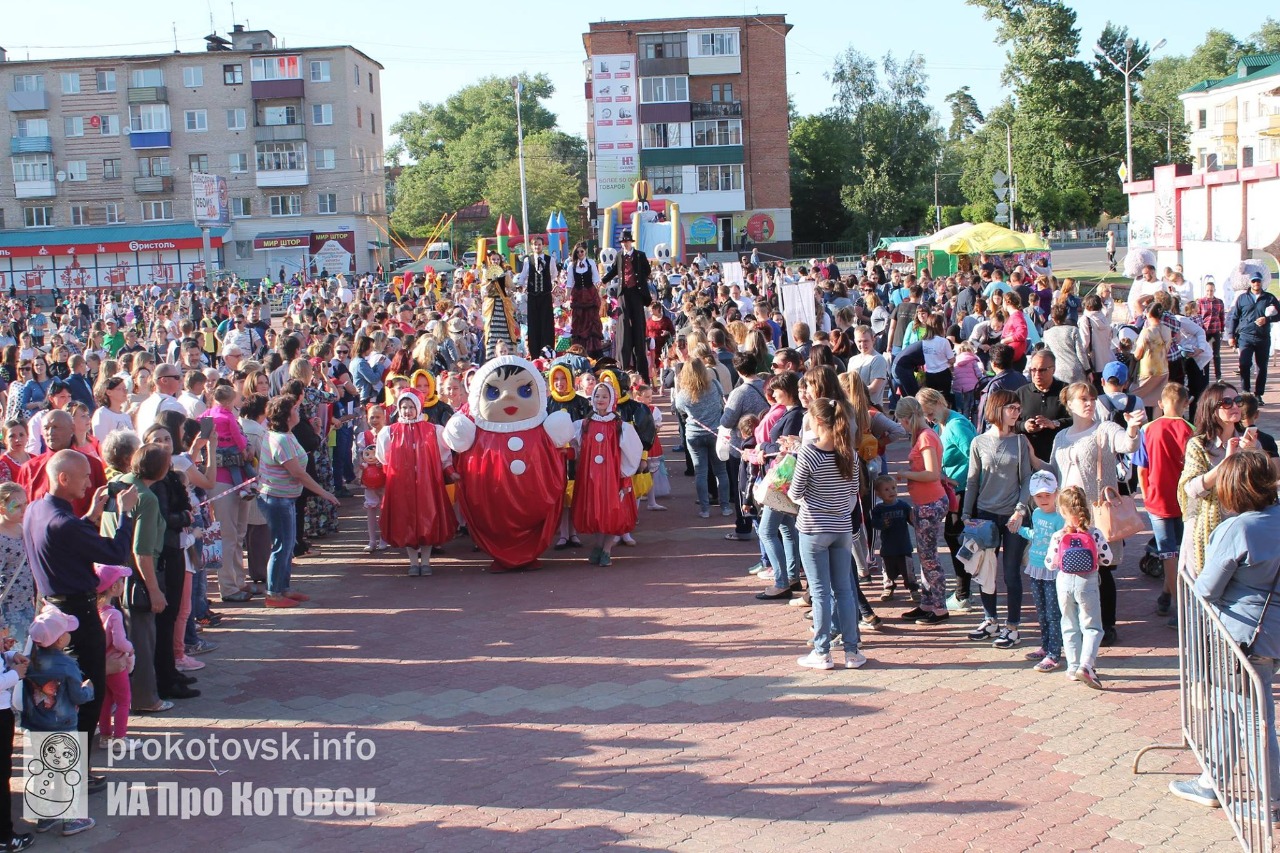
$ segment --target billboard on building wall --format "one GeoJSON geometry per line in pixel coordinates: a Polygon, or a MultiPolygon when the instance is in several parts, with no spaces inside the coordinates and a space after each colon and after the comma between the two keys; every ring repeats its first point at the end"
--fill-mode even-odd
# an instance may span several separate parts
{"type": "Polygon", "coordinates": [[[603,208],[632,197],[634,183],[640,179],[639,99],[636,55],[632,54],[604,54],[591,57],[592,120],[595,152],[597,204],[603,208]]]}
{"type": "Polygon", "coordinates": [[[228,188],[225,178],[215,175],[193,172],[191,176],[194,217],[195,224],[202,227],[219,226],[228,226],[230,222],[230,210],[228,188]]]}

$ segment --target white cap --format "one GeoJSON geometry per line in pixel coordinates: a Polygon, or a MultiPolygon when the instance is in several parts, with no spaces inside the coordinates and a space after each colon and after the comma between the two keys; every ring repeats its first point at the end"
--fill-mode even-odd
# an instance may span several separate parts
{"type": "Polygon", "coordinates": [[[1058,491],[1058,482],[1055,476],[1049,471],[1038,471],[1031,476],[1030,483],[1030,494],[1033,496],[1040,494],[1052,494],[1058,491]]]}

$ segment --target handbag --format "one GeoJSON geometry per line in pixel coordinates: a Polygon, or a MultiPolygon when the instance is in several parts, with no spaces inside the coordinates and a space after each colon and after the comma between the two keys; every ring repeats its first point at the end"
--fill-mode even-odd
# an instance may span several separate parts
{"type": "Polygon", "coordinates": [[[794,472],[794,456],[783,453],[754,485],[752,495],[758,505],[791,515],[798,515],[799,507],[787,494],[794,472]]]}
{"type": "Polygon", "coordinates": [[[1107,452],[1099,432],[1097,473],[1098,481],[1098,499],[1094,502],[1093,511],[1094,524],[1108,542],[1121,541],[1142,531],[1146,528],[1133,498],[1127,495],[1121,495],[1115,487],[1103,487],[1103,467],[1102,458],[1107,452]]]}

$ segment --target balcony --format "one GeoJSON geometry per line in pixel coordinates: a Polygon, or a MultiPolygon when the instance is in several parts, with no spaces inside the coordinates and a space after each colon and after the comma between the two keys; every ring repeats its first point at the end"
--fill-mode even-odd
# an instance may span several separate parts
{"type": "Polygon", "coordinates": [[[304,98],[304,83],[302,79],[297,79],[261,80],[251,81],[251,95],[254,100],[304,98]]]}
{"type": "Polygon", "coordinates": [[[1237,120],[1232,120],[1223,122],[1214,128],[1211,135],[1213,139],[1221,140],[1225,145],[1234,146],[1238,140],[1237,132],[1238,126],[1237,120]]]}
{"type": "Polygon", "coordinates": [[[15,181],[15,195],[17,199],[40,198],[48,198],[56,196],[56,182],[52,179],[44,180],[29,180],[15,181]]]}
{"type": "Polygon", "coordinates": [[[143,194],[154,193],[168,193],[173,191],[173,176],[137,176],[132,179],[135,193],[143,194]]]}
{"type": "Polygon", "coordinates": [[[7,100],[8,110],[14,112],[39,111],[48,110],[48,93],[44,90],[34,91],[12,92],[8,93],[7,100]]]}
{"type": "Polygon", "coordinates": [[[130,87],[127,91],[128,104],[168,103],[166,86],[150,86],[148,87],[130,87]]]}
{"type": "Polygon", "coordinates": [[[723,118],[740,118],[742,114],[742,106],[741,102],[736,101],[728,103],[695,102],[691,104],[692,119],[723,118]]]}
{"type": "Polygon", "coordinates": [[[11,154],[52,153],[52,136],[27,136],[25,137],[12,137],[11,142],[11,154]]]}
{"type": "Polygon", "coordinates": [[[689,60],[685,57],[665,57],[667,58],[639,59],[637,66],[638,77],[667,76],[684,76],[689,74],[689,60]]]}
{"type": "Polygon", "coordinates": [[[140,149],[167,148],[171,147],[171,131],[133,131],[129,134],[130,148],[136,150],[140,149]]]}
{"type": "Polygon", "coordinates": [[[255,125],[255,142],[296,141],[305,140],[305,125],[301,123],[273,125],[255,125]]]}
{"type": "Polygon", "coordinates": [[[260,188],[289,187],[304,186],[309,185],[309,173],[307,167],[298,169],[257,170],[256,175],[256,186],[260,188]]]}

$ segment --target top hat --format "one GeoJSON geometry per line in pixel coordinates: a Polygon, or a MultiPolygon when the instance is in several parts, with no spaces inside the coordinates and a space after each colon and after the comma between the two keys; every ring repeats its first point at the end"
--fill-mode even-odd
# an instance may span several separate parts
{"type": "Polygon", "coordinates": [[[630,229],[625,229],[621,232],[620,242],[634,242],[634,238],[630,229]]]}

